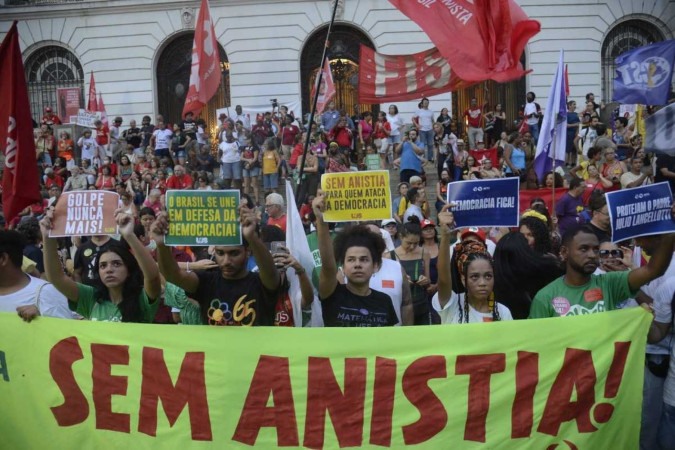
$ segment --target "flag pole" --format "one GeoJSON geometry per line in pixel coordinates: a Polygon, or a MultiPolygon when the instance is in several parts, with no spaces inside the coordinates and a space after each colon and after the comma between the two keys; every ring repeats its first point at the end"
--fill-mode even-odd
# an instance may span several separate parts
{"type": "Polygon", "coordinates": [[[298,184],[296,190],[296,206],[299,207],[303,199],[299,195],[302,184],[306,157],[310,143],[310,136],[312,125],[316,111],[323,74],[323,68],[325,64],[331,31],[335,20],[337,10],[340,3],[339,1],[335,0],[334,3],[330,22],[328,26],[320,67],[318,75],[318,80],[315,91],[308,123],[307,132],[298,179],[298,184]]]}
{"type": "Polygon", "coordinates": [[[555,168],[556,162],[555,158],[556,152],[556,135],[557,133],[554,128],[552,139],[552,152],[549,152],[551,156],[552,166],[551,166],[553,182],[552,183],[552,198],[551,207],[552,211],[550,211],[549,215],[551,218],[552,223],[555,216],[555,204],[556,200],[555,196],[556,190],[555,176],[556,172],[555,173],[556,166],[555,168]]]}

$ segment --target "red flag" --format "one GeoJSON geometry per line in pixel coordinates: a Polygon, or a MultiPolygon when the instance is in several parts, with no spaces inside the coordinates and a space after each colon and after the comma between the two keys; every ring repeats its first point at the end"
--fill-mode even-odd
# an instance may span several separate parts
{"type": "Polygon", "coordinates": [[[568,74],[568,67],[566,63],[564,71],[565,91],[566,97],[569,97],[570,95],[569,81],[568,74]]]}
{"type": "Polygon", "coordinates": [[[99,110],[99,106],[97,100],[97,95],[94,77],[93,72],[91,72],[90,80],[89,93],[89,98],[88,103],[87,110],[91,112],[95,112],[99,110]]]}
{"type": "Polygon", "coordinates": [[[202,109],[216,93],[221,81],[221,74],[218,42],[217,42],[207,0],[202,0],[196,24],[192,54],[192,63],[189,87],[183,111],[183,118],[190,110],[197,117],[202,109]]]}
{"type": "Polygon", "coordinates": [[[101,121],[104,125],[108,125],[108,122],[107,115],[104,103],[102,97],[102,93],[99,93],[98,110],[96,111],[101,113],[101,121]]]}
{"type": "MultiPolygon", "coordinates": [[[[519,191],[520,211],[521,214],[530,208],[530,202],[535,198],[539,198],[543,199],[550,214],[555,214],[552,210],[553,200],[553,192],[551,188],[543,188],[545,189],[522,190],[519,191]]],[[[569,190],[565,188],[555,188],[555,197],[557,203],[564,194],[569,190]]]]}
{"type": "Polygon", "coordinates": [[[483,149],[481,150],[477,149],[469,150],[469,154],[474,157],[475,162],[478,166],[482,166],[485,159],[489,159],[492,161],[493,167],[497,167],[499,162],[497,148],[492,148],[490,149],[483,149]]]}
{"type": "Polygon", "coordinates": [[[379,103],[417,99],[460,89],[467,87],[475,83],[467,83],[459,79],[451,70],[448,62],[436,48],[410,55],[386,55],[378,53],[365,45],[361,45],[359,65],[359,101],[367,103],[379,103]]]}
{"type": "Polygon", "coordinates": [[[519,78],[526,74],[520,63],[520,57],[529,39],[540,31],[540,22],[530,20],[514,0],[481,0],[429,1],[389,0],[395,7],[421,27],[441,53],[448,61],[459,78],[466,81],[478,82],[490,79],[500,82],[504,82],[519,78]]]}
{"type": "Polygon", "coordinates": [[[17,24],[15,20],[11,28],[0,46],[0,116],[0,140],[5,158],[5,168],[2,181],[2,203],[5,220],[9,223],[13,219],[26,207],[42,200],[40,193],[39,176],[37,169],[36,152],[32,126],[32,121],[17,28],[17,24]]]}
{"type": "MultiPolygon", "coordinates": [[[[336,90],[328,58],[326,58],[324,66],[322,70],[323,74],[316,108],[317,113],[322,113],[330,101],[336,96],[336,90]]],[[[317,75],[317,83],[319,79],[317,75]]]]}

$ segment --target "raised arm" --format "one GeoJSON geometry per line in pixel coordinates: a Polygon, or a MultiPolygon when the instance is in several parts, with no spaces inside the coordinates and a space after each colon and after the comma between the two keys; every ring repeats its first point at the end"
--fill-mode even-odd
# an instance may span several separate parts
{"type": "Polygon", "coordinates": [[[452,294],[452,283],[450,261],[450,245],[455,226],[454,215],[448,210],[450,205],[445,205],[438,215],[439,226],[441,231],[441,237],[439,245],[439,253],[437,262],[438,270],[438,297],[441,308],[443,308],[449,300],[452,294]]]}
{"type": "Polygon", "coordinates": [[[143,274],[144,284],[144,289],[151,303],[157,300],[161,294],[161,284],[159,267],[150,254],[148,250],[140,241],[134,232],[134,220],[132,216],[124,213],[118,209],[115,216],[119,227],[119,231],[122,236],[129,245],[138,263],[143,274]]]}
{"type": "Polygon", "coordinates": [[[193,272],[186,272],[181,270],[173,256],[170,248],[165,245],[164,237],[168,233],[169,225],[168,217],[166,212],[162,212],[157,217],[150,230],[151,236],[155,241],[157,246],[157,256],[159,269],[166,281],[178,286],[188,293],[193,293],[197,291],[199,287],[199,277],[193,272]]]}
{"type": "Polygon", "coordinates": [[[319,296],[320,300],[328,297],[335,291],[337,284],[337,265],[335,258],[333,247],[328,225],[323,218],[323,212],[325,207],[323,191],[319,190],[315,198],[312,203],[312,208],[317,219],[316,224],[319,251],[322,261],[322,265],[319,277],[319,296]]]}
{"type": "Polygon", "coordinates": [[[255,209],[249,209],[246,205],[241,204],[239,209],[242,234],[247,241],[250,249],[258,265],[260,278],[262,283],[267,290],[276,291],[279,287],[281,280],[273,258],[270,252],[257,234],[257,228],[258,222],[255,209]]]}
{"type": "Polygon", "coordinates": [[[654,246],[656,249],[650,260],[646,265],[630,271],[628,277],[628,282],[631,290],[636,290],[653,280],[663,275],[671,262],[673,251],[673,245],[675,241],[675,233],[670,233],[665,235],[649,237],[645,239],[660,239],[659,245],[654,246]]]}
{"type": "Polygon", "coordinates": [[[40,226],[42,234],[45,272],[47,280],[53,284],[56,289],[72,302],[77,302],[79,298],[79,293],[77,283],[67,276],[63,271],[57,248],[57,242],[55,238],[49,238],[49,232],[53,225],[53,208],[49,208],[44,217],[40,222],[40,226]]]}

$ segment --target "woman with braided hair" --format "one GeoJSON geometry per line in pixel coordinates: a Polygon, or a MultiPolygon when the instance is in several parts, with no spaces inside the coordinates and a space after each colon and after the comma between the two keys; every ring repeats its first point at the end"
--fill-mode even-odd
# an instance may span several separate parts
{"type": "Polygon", "coordinates": [[[438,215],[439,225],[441,232],[438,261],[438,291],[432,299],[432,305],[440,315],[442,324],[471,323],[489,322],[503,320],[513,320],[508,308],[495,300],[494,291],[494,273],[492,259],[487,251],[484,243],[477,241],[466,241],[456,246],[453,258],[455,264],[451,264],[449,252],[450,248],[451,236],[454,232],[454,218],[452,213],[447,210],[452,206],[447,204],[438,215]],[[462,286],[453,286],[452,274],[455,270],[462,286]]]}

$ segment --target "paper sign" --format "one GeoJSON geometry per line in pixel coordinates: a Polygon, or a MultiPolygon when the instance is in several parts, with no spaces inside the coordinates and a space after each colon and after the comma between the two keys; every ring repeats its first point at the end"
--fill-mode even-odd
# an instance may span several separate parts
{"type": "Polygon", "coordinates": [[[207,246],[211,245],[222,246],[237,246],[242,245],[242,238],[239,217],[240,194],[238,190],[205,191],[201,190],[169,190],[166,194],[166,202],[169,219],[169,231],[165,238],[165,244],[171,246],[207,246]]]}
{"type": "Polygon", "coordinates": [[[671,217],[672,194],[668,182],[663,182],[656,184],[606,193],[607,202],[612,233],[612,241],[617,242],[636,237],[666,233],[675,231],[675,223],[671,217]]]}
{"type": "Polygon", "coordinates": [[[457,204],[452,210],[457,227],[484,226],[500,226],[509,227],[518,226],[519,218],[519,178],[513,178],[458,181],[448,185],[447,194],[448,202],[457,204]]]}
{"type": "Polygon", "coordinates": [[[95,128],[95,121],[101,119],[101,112],[91,112],[83,109],[79,109],[77,117],[77,125],[91,128],[95,128]]]}
{"type": "Polygon", "coordinates": [[[88,191],[71,191],[62,193],[56,204],[54,214],[53,227],[50,231],[50,237],[92,236],[96,235],[117,234],[117,225],[114,215],[115,211],[119,206],[119,195],[115,192],[86,190],[88,191]]]}
{"type": "Polygon", "coordinates": [[[81,92],[79,87],[72,88],[57,88],[57,102],[58,116],[63,124],[70,123],[69,119],[72,116],[77,116],[80,108],[81,98],[81,92]]]}
{"type": "Polygon", "coordinates": [[[325,204],[324,221],[329,222],[339,222],[381,220],[391,218],[391,193],[388,171],[377,171],[346,172],[338,173],[325,173],[321,179],[321,188],[325,193],[325,204]]]}

